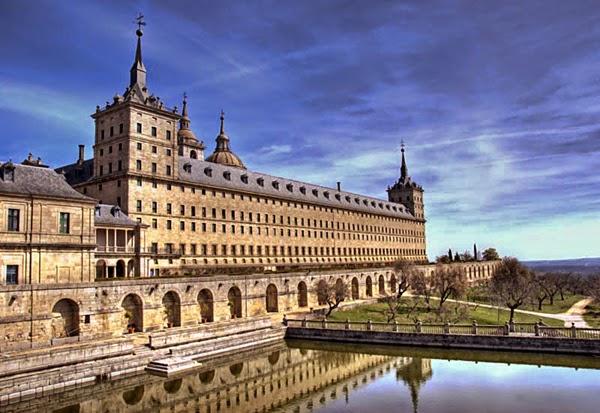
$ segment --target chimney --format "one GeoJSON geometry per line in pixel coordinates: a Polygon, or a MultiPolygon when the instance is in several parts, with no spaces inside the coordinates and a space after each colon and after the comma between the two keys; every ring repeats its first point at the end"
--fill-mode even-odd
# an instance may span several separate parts
{"type": "Polygon", "coordinates": [[[341,191],[341,182],[338,181],[337,184],[337,190],[340,191],[341,191]]]}
{"type": "Polygon", "coordinates": [[[81,165],[83,163],[84,159],[84,151],[85,145],[81,144],[79,146],[79,157],[77,163],[79,165],[81,165]]]}

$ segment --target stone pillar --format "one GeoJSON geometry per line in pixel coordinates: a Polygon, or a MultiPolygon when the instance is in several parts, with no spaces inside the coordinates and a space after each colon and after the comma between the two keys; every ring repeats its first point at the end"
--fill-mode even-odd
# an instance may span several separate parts
{"type": "Polygon", "coordinates": [[[367,331],[372,331],[372,323],[371,319],[368,319],[367,322],[367,331]]]}
{"type": "Polygon", "coordinates": [[[305,316],[302,321],[301,327],[302,326],[304,328],[308,327],[307,326],[307,320],[305,316]]]}
{"type": "Polygon", "coordinates": [[[350,321],[347,317],[345,324],[345,328],[346,330],[350,330],[350,321]]]}
{"type": "Polygon", "coordinates": [[[393,330],[394,332],[398,332],[398,322],[395,320],[394,319],[393,330]]]}
{"type": "Polygon", "coordinates": [[[472,327],[472,333],[473,335],[477,335],[477,324],[475,320],[473,320],[472,327]]]}
{"type": "Polygon", "coordinates": [[[508,323],[509,322],[505,322],[504,329],[504,335],[508,336],[510,332],[510,327],[508,323]]]}
{"type": "Polygon", "coordinates": [[[422,324],[421,320],[418,320],[415,325],[416,329],[417,334],[422,332],[422,324]]]}
{"type": "Polygon", "coordinates": [[[571,337],[573,338],[577,338],[577,329],[574,322],[573,321],[571,328],[571,337]]]}
{"type": "Polygon", "coordinates": [[[447,321],[444,327],[444,333],[446,334],[450,334],[450,325],[449,321],[447,321]]]}
{"type": "Polygon", "coordinates": [[[288,326],[288,322],[286,314],[284,314],[283,317],[283,324],[284,326],[288,326]]]}
{"type": "Polygon", "coordinates": [[[327,329],[327,322],[325,318],[323,318],[322,323],[322,327],[323,329],[327,329]]]}
{"type": "Polygon", "coordinates": [[[535,336],[540,336],[540,331],[538,322],[535,322],[534,327],[535,336]]]}

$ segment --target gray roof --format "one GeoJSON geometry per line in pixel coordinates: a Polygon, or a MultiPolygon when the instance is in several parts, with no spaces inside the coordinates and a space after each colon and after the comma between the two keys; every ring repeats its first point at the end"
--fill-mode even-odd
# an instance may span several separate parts
{"type": "Polygon", "coordinates": [[[341,208],[361,212],[414,220],[413,216],[404,205],[322,186],[315,185],[237,168],[185,157],[179,157],[179,176],[181,180],[212,186],[236,190],[285,199],[291,201],[312,203],[328,207],[341,208]]]}
{"type": "Polygon", "coordinates": [[[125,226],[134,227],[139,224],[134,220],[128,217],[125,213],[121,211],[119,207],[114,205],[100,204],[96,205],[94,221],[96,226],[102,225],[109,226],[125,226]]]}
{"type": "Polygon", "coordinates": [[[94,164],[93,159],[94,158],[83,161],[81,165],[75,163],[57,168],[54,170],[58,173],[64,175],[69,185],[74,185],[86,182],[92,179],[93,175],[93,168],[94,164]]]}
{"type": "Polygon", "coordinates": [[[63,176],[48,168],[9,163],[0,164],[0,193],[18,194],[68,198],[89,201],[93,201],[93,199],[83,195],[72,188],[66,181],[63,176]],[[14,166],[14,182],[7,178],[7,169],[14,166]]]}

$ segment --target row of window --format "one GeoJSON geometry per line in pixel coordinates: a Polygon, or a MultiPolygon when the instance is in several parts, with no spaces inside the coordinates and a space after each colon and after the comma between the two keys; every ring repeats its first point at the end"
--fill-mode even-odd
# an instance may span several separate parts
{"type": "MultiPolygon", "coordinates": [[[[425,255],[425,249],[381,248],[361,248],[331,247],[295,246],[246,245],[206,244],[201,244],[199,249],[197,244],[189,244],[189,251],[186,244],[179,244],[179,250],[176,251],[174,243],[164,243],[164,252],[169,254],[212,256],[314,256],[406,256],[425,255]]],[[[159,253],[158,243],[152,243],[151,248],[151,252],[155,254],[159,253]]]]}
{"type": "MultiPolygon", "coordinates": [[[[21,228],[20,224],[21,220],[20,216],[21,212],[19,209],[15,209],[9,208],[7,214],[7,230],[13,232],[20,232],[21,228]]],[[[70,213],[60,212],[59,217],[59,233],[64,234],[70,234],[70,213]]]]}
{"type": "MultiPolygon", "coordinates": [[[[337,221],[337,230],[346,231],[358,231],[398,235],[423,236],[424,232],[408,229],[398,228],[394,228],[361,224],[347,223],[337,221]]],[[[311,227],[311,220],[314,228],[335,229],[334,221],[312,219],[300,217],[293,217],[287,216],[287,225],[302,226],[311,227]]],[[[230,210],[230,220],[235,221],[239,216],[239,221],[245,221],[246,215],[244,211],[240,211],[237,215],[235,210],[230,210]]],[[[261,223],[261,213],[254,214],[250,211],[247,215],[248,222],[252,222],[256,217],[256,222],[261,223]]],[[[166,203],[165,211],[167,215],[173,215],[173,207],[172,203],[166,203]]],[[[136,200],[136,212],[143,212],[143,200],[136,200]]],[[[158,213],[158,203],[155,201],[151,201],[151,213],[158,213]]],[[[179,205],[179,213],[182,217],[186,215],[186,205],[179,205]]],[[[190,217],[196,217],[196,206],[192,206],[188,209],[190,217]]],[[[221,209],[220,219],[227,220],[228,216],[226,209],[221,209]]],[[[201,207],[201,218],[207,218],[207,207],[201,207]]],[[[212,207],[211,212],[212,219],[218,219],[217,209],[212,207]]],[[[271,214],[272,224],[277,224],[277,215],[271,214]]],[[[279,214],[279,224],[284,226],[284,216],[279,214]]],[[[264,222],[268,224],[270,218],[269,214],[264,214],[264,222]]]]}
{"type": "MultiPolygon", "coordinates": [[[[153,137],[157,137],[158,131],[156,127],[152,126],[149,134],[153,137]]],[[[141,134],[143,131],[143,127],[142,123],[136,123],[136,132],[141,134]]],[[[109,133],[109,137],[113,137],[115,134],[115,130],[114,126],[110,126],[108,130],[109,133]]],[[[124,134],[124,124],[120,123],[118,127],[119,129],[119,134],[124,134]]],[[[166,130],[165,137],[167,140],[171,140],[171,130],[166,130]]],[[[104,141],[105,135],[105,131],[103,128],[100,132],[100,139],[104,141]]]]}

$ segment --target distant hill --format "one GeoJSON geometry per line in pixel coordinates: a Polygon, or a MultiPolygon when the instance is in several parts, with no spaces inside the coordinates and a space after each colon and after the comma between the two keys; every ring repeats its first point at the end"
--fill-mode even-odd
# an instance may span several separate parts
{"type": "Polygon", "coordinates": [[[551,271],[563,271],[577,273],[585,276],[596,273],[600,273],[600,257],[598,258],[584,258],[578,259],[556,260],[523,261],[523,263],[533,269],[546,272],[551,271]]]}

